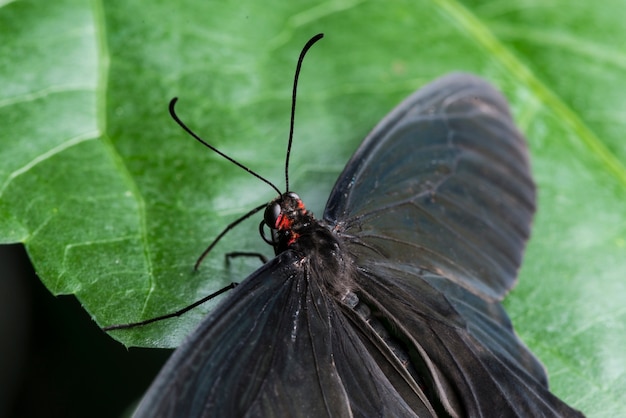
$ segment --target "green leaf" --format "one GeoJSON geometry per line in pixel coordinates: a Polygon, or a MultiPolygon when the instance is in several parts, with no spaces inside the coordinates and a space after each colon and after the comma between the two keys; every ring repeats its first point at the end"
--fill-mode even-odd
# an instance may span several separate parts
{"type": "MultiPolygon", "coordinates": [[[[554,393],[592,417],[626,416],[622,395],[626,392],[626,313],[624,306],[626,260],[626,148],[620,143],[624,129],[626,63],[621,42],[626,36],[623,20],[624,0],[580,3],[527,0],[521,2],[379,1],[340,0],[325,2],[194,1],[166,2],[60,0],[0,1],[0,85],[0,119],[0,242],[24,242],[42,282],[55,294],[75,294],[99,326],[135,321],[174,311],[234,281],[240,281],[259,266],[255,260],[238,260],[226,270],[223,255],[234,250],[272,252],[257,236],[258,217],[245,222],[226,236],[195,274],[191,269],[196,259],[223,227],[251,208],[274,197],[272,189],[197,144],[173,123],[166,110],[170,98],[179,96],[178,113],[194,130],[227,154],[283,187],[284,154],[287,135],[292,75],[301,46],[316,32],[327,36],[308,53],[301,78],[290,184],[319,215],[335,178],[367,132],[402,98],[439,75],[458,69],[476,73],[498,85],[509,98],[518,124],[528,137],[539,194],[539,211],[518,286],[505,302],[518,333],[547,366],[554,393]]],[[[135,330],[115,332],[114,336],[129,345],[175,346],[218,300],[181,317],[135,330]]]]}

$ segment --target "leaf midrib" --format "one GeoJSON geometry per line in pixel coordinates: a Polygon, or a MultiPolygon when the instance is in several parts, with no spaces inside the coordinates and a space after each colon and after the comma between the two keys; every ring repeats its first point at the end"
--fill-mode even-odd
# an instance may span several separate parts
{"type": "Polygon", "coordinates": [[[565,104],[554,91],[545,86],[533,73],[529,68],[525,65],[504,45],[496,38],[493,34],[477,17],[456,1],[450,0],[433,0],[451,19],[455,23],[473,38],[478,44],[484,48],[519,80],[527,85],[530,91],[557,115],[562,122],[579,135],[569,137],[573,140],[579,139],[597,158],[603,162],[607,170],[626,187],[626,168],[619,160],[602,142],[595,134],[580,118],[575,111],[565,104]]]}

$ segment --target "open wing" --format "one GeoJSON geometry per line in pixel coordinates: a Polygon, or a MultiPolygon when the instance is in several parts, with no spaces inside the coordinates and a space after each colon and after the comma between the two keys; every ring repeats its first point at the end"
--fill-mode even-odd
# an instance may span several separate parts
{"type": "Polygon", "coordinates": [[[361,273],[357,279],[362,300],[369,304],[379,317],[385,318],[393,335],[403,343],[413,366],[420,370],[422,378],[428,383],[430,398],[437,397],[450,416],[493,417],[583,417],[581,413],[571,408],[550,392],[543,367],[515,334],[501,303],[486,301],[453,282],[424,270],[417,270],[411,267],[373,260],[361,266],[361,273]]]}
{"type": "MultiPolygon", "coordinates": [[[[414,391],[406,402],[381,369],[395,370],[384,358],[374,359],[351,324],[341,312],[341,308],[308,272],[305,261],[291,251],[287,251],[265,265],[236,288],[232,293],[175,352],[145,395],[136,413],[136,417],[359,417],[394,416],[398,417],[435,416],[434,411],[422,394],[406,387],[401,390],[414,391]]],[[[402,379],[391,373],[396,385],[402,384],[402,379]]]]}
{"type": "Polygon", "coordinates": [[[377,125],[355,153],[337,182],[329,199],[324,218],[362,247],[353,250],[365,260],[375,254],[436,272],[484,298],[500,300],[514,284],[535,208],[535,188],[530,174],[525,141],[512,122],[505,99],[485,81],[467,74],[453,74],[434,81],[405,100],[377,125]]]}
{"type": "Polygon", "coordinates": [[[530,229],[535,206],[535,189],[530,172],[525,141],[514,125],[505,99],[487,82],[468,74],[452,74],[434,81],[405,100],[376,126],[356,152],[335,185],[325,212],[325,219],[344,240],[346,249],[354,255],[361,274],[356,275],[361,298],[385,321],[396,339],[402,342],[410,357],[451,415],[470,416],[582,416],[549,392],[545,369],[516,335],[500,301],[515,282],[530,229]]]}

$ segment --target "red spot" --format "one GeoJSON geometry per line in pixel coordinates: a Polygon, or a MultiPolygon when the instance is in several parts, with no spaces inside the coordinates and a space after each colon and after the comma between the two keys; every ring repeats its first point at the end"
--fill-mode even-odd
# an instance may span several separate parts
{"type": "Polygon", "coordinates": [[[289,218],[283,214],[280,214],[276,222],[276,228],[274,229],[281,230],[286,230],[290,228],[291,228],[292,222],[289,218]]]}

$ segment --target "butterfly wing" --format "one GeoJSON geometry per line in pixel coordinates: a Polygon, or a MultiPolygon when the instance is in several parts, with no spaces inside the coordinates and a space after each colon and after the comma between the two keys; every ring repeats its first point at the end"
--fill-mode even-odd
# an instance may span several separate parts
{"type": "Polygon", "coordinates": [[[336,224],[347,235],[354,235],[360,239],[366,251],[435,271],[482,297],[498,300],[511,288],[515,280],[535,208],[535,191],[529,168],[525,141],[512,122],[505,99],[485,81],[467,74],[454,74],[434,81],[408,98],[378,124],[353,155],[332,191],[325,213],[325,219],[336,224]]]}
{"type": "Polygon", "coordinates": [[[467,74],[452,74],[435,81],[405,100],[372,131],[356,152],[337,181],[326,208],[324,219],[343,237],[347,251],[353,254],[361,272],[355,277],[361,289],[360,297],[388,322],[398,339],[403,340],[414,364],[418,364],[450,415],[483,416],[497,411],[502,416],[580,416],[548,391],[546,374],[541,364],[515,335],[510,321],[499,302],[514,284],[530,229],[535,206],[535,189],[530,173],[525,142],[513,123],[505,99],[485,81],[467,74]]]}
{"type": "Polygon", "coordinates": [[[311,278],[304,259],[290,250],[279,255],[240,284],[232,293],[173,354],[142,400],[135,417],[342,417],[373,417],[382,416],[415,417],[418,410],[421,417],[436,416],[426,398],[408,405],[389,380],[387,375],[398,382],[403,381],[388,371],[384,374],[380,367],[394,368],[383,359],[374,360],[353,327],[341,312],[339,306],[317,280],[311,278]]]}
{"type": "Polygon", "coordinates": [[[419,365],[422,379],[432,388],[429,399],[437,397],[450,416],[492,417],[497,410],[497,417],[583,417],[549,392],[543,367],[516,336],[500,303],[486,301],[443,277],[406,266],[388,265],[372,262],[361,267],[361,277],[358,281],[362,289],[360,296],[380,316],[387,320],[394,335],[404,343],[413,365],[419,365]]]}

